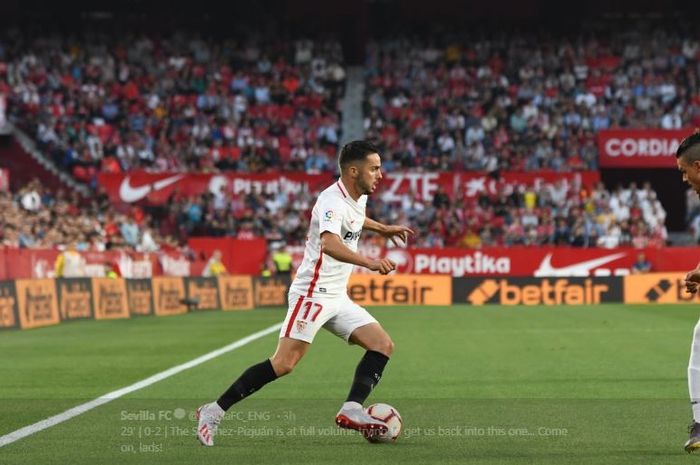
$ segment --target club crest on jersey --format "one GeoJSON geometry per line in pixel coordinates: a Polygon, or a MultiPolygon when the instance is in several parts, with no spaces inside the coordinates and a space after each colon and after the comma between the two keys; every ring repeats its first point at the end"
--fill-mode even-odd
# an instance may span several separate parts
{"type": "Polygon", "coordinates": [[[299,332],[303,332],[306,326],[307,322],[303,320],[297,320],[296,323],[297,331],[299,332]]]}
{"type": "Polygon", "coordinates": [[[330,210],[327,210],[324,214],[324,220],[327,221],[333,221],[335,217],[335,215],[334,211],[330,210]]]}
{"type": "Polygon", "coordinates": [[[361,234],[361,230],[354,232],[353,231],[349,231],[345,234],[344,239],[344,240],[349,241],[353,241],[358,240],[361,234]]]}

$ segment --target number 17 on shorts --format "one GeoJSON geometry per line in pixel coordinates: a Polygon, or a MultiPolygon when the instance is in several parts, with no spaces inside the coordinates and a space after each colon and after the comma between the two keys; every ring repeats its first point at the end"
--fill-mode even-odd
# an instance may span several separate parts
{"type": "Polygon", "coordinates": [[[333,305],[333,300],[329,299],[324,299],[312,298],[290,293],[289,308],[285,320],[281,329],[280,337],[287,337],[311,343],[319,329],[334,315],[333,308],[337,309],[337,305],[333,305]]]}

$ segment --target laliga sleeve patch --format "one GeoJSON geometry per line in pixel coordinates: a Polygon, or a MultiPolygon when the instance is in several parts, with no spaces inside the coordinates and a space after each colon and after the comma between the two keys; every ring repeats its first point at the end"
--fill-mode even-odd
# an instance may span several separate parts
{"type": "Polygon", "coordinates": [[[320,221],[319,219],[320,232],[329,231],[340,236],[341,232],[341,228],[342,216],[340,212],[336,209],[327,208],[321,210],[320,221]]]}

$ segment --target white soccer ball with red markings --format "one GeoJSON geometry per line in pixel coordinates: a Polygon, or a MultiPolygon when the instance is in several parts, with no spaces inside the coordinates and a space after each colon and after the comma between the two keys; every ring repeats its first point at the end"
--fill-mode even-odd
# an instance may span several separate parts
{"type": "Polygon", "coordinates": [[[374,418],[387,424],[389,430],[384,434],[377,434],[367,437],[368,441],[375,443],[381,443],[394,442],[399,436],[402,430],[402,419],[398,411],[390,405],[383,403],[376,403],[366,408],[366,413],[374,418]]]}

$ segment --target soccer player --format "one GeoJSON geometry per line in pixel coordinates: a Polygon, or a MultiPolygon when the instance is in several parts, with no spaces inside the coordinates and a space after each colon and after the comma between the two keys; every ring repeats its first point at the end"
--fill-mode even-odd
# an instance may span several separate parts
{"type": "MultiPolygon", "coordinates": [[[[689,453],[700,449],[700,320],[694,329],[688,371],[688,377],[689,391],[693,415],[693,422],[690,428],[689,437],[683,448],[689,453]]],[[[683,180],[700,196],[700,133],[697,132],[683,140],[676,152],[678,170],[682,173],[683,180]]],[[[686,291],[693,294],[697,293],[700,282],[700,264],[697,268],[687,273],[685,280],[686,291]]]]}
{"type": "Polygon", "coordinates": [[[363,308],[351,301],[347,294],[347,284],[354,265],[358,265],[385,275],[396,269],[396,264],[386,258],[374,260],[356,253],[362,229],[373,231],[395,242],[399,239],[404,242],[413,231],[405,226],[384,225],[365,216],[367,196],[375,191],[382,177],[380,156],[376,147],[365,141],[353,141],[343,147],[339,157],[340,179],[320,194],[312,210],[311,221],[303,259],[289,290],[289,308],[281,329],[277,349],[271,357],[248,368],[216,401],[201,406],[198,410],[198,438],[203,445],[211,446],[220,421],[231,406],[260,389],[268,383],[290,373],[305,354],[319,329],[323,327],[349,343],[357,344],[366,350],[356,369],[349,395],[335,418],[339,427],[359,430],[365,437],[386,432],[386,425],[365,413],[362,404],[379,381],[394,348],[391,338],[378,322],[363,308]]]}

